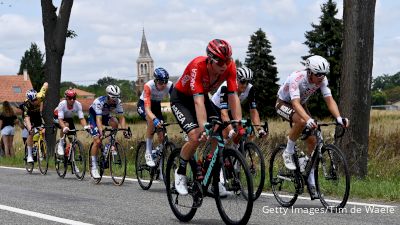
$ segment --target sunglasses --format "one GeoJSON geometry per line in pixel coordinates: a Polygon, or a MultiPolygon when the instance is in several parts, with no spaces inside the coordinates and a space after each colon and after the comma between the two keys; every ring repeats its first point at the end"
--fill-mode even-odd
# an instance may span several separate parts
{"type": "Polygon", "coordinates": [[[225,65],[229,65],[232,61],[232,58],[228,58],[228,59],[224,61],[220,60],[213,59],[213,60],[217,65],[221,67],[225,65]]]}
{"type": "Polygon", "coordinates": [[[68,100],[76,100],[76,97],[67,97],[68,100]]]}
{"type": "Polygon", "coordinates": [[[161,84],[167,84],[168,82],[168,80],[156,80],[156,83],[161,84]]]}
{"type": "Polygon", "coordinates": [[[244,85],[245,83],[246,85],[250,82],[249,81],[245,80],[239,80],[239,83],[244,85]]]}
{"type": "Polygon", "coordinates": [[[314,74],[314,75],[319,78],[327,75],[324,73],[318,73],[314,74]]]}

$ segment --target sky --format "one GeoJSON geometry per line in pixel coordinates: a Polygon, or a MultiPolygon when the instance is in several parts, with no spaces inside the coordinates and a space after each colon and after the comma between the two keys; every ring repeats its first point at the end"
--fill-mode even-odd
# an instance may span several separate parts
{"type": "MultiPolygon", "coordinates": [[[[171,76],[180,76],[189,62],[196,56],[205,55],[205,49],[209,41],[215,38],[225,39],[233,46],[233,59],[245,60],[250,36],[260,28],[265,32],[271,44],[272,55],[276,58],[275,62],[278,70],[279,83],[281,84],[291,72],[304,68],[301,63],[301,56],[309,55],[305,41],[304,32],[312,30],[311,23],[318,24],[321,13],[321,5],[327,1],[319,0],[254,0],[250,1],[236,0],[194,0],[190,1],[178,0],[120,0],[116,1],[102,0],[75,0],[72,9],[69,26],[78,36],[73,39],[67,39],[62,68],[62,81],[70,81],[82,85],[92,84],[104,76],[111,76],[118,79],[136,80],[136,61],[138,57],[142,35],[144,29],[151,55],[156,67],[164,67],[171,76]]],[[[37,43],[42,52],[45,52],[40,0],[0,0],[0,75],[9,75],[18,73],[21,59],[25,51],[29,49],[32,42],[37,43]]],[[[385,74],[391,75],[400,71],[400,0],[376,0],[373,78],[385,74]]],[[[338,11],[337,18],[342,18],[343,10],[343,0],[338,0],[337,5],[338,11]]],[[[53,0],[54,6],[59,7],[62,0],[53,0]]]]}

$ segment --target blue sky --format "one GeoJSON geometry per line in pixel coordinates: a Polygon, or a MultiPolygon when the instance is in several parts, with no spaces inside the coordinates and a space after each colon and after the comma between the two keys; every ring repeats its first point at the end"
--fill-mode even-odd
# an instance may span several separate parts
{"type": "MultiPolygon", "coordinates": [[[[136,60],[138,56],[143,27],[144,27],[150,51],[156,67],[165,67],[173,77],[181,75],[187,63],[194,57],[205,54],[205,46],[212,38],[221,38],[230,42],[233,48],[233,57],[244,61],[250,37],[259,28],[265,31],[272,46],[272,53],[275,57],[281,84],[293,70],[302,69],[301,56],[309,54],[305,44],[304,32],[311,30],[311,23],[318,23],[321,14],[320,7],[325,1],[317,0],[272,0],[254,1],[232,0],[228,1],[218,0],[189,1],[123,0],[114,1],[104,0],[76,0],[73,5],[69,27],[79,35],[76,39],[67,39],[66,50],[63,60],[62,81],[72,81],[79,84],[88,85],[107,75],[120,79],[134,80],[136,76],[136,60]]],[[[18,71],[21,58],[32,42],[36,42],[44,53],[42,18],[40,0],[0,0],[0,33],[0,75],[14,74],[18,71]]],[[[384,74],[393,74],[400,71],[400,25],[400,1],[392,0],[377,0],[375,20],[375,35],[373,77],[384,74]]],[[[343,0],[337,1],[339,13],[337,17],[342,18],[343,0]]],[[[54,5],[59,6],[61,0],[54,0],[54,5]]]]}

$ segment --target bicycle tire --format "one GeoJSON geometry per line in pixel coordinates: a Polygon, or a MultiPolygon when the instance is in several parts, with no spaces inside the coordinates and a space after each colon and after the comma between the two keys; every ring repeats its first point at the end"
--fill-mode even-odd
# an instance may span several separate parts
{"type": "Polygon", "coordinates": [[[27,145],[26,143],[24,148],[25,150],[25,155],[23,160],[24,160],[26,171],[27,169],[27,172],[31,174],[33,170],[34,166],[34,165],[33,161],[32,163],[28,163],[27,160],[28,153],[27,152],[27,145]]]}
{"type": "MultiPolygon", "coordinates": [[[[174,214],[179,220],[183,222],[187,222],[191,220],[195,215],[197,210],[196,203],[198,199],[194,192],[192,186],[195,185],[195,181],[192,176],[188,176],[188,183],[187,181],[188,186],[189,194],[185,196],[182,196],[177,193],[174,183],[175,171],[178,168],[181,149],[176,147],[171,153],[168,159],[166,169],[166,176],[164,177],[166,186],[167,196],[170,207],[174,214]],[[182,200],[189,202],[186,206],[185,204],[180,205],[182,200]],[[187,212],[183,212],[184,209],[187,212]]],[[[192,171],[196,171],[196,167],[192,163],[188,164],[192,171]]],[[[190,174],[188,171],[187,174],[190,174]]],[[[197,173],[190,173],[195,174],[197,173]]]]}
{"type": "Polygon", "coordinates": [[[299,182],[303,179],[296,176],[295,171],[288,170],[285,166],[283,161],[282,154],[286,147],[285,145],[281,145],[275,149],[272,154],[270,160],[269,172],[271,188],[275,198],[281,206],[285,207],[289,207],[293,205],[296,201],[298,197],[298,194],[296,190],[296,185],[299,185],[299,182]],[[285,180],[280,177],[285,177],[291,179],[291,181],[285,180]],[[282,191],[282,187],[286,188],[282,191]]]}
{"type": "Polygon", "coordinates": [[[40,144],[40,148],[39,148],[37,153],[38,159],[38,163],[39,169],[42,175],[46,175],[48,170],[49,156],[47,149],[47,144],[45,140],[41,140],[39,144],[40,144]]]}
{"type": "Polygon", "coordinates": [[[253,186],[254,190],[253,195],[253,201],[257,200],[260,196],[263,190],[265,182],[266,171],[265,166],[265,162],[264,155],[256,144],[252,142],[247,142],[244,146],[244,154],[245,158],[250,170],[250,172],[253,178],[253,186]]]}
{"type": "MultiPolygon", "coordinates": [[[[100,178],[93,178],[92,176],[93,181],[95,184],[99,184],[102,178],[104,171],[104,167],[103,163],[104,159],[102,152],[102,150],[103,146],[101,145],[102,146],[98,148],[97,153],[97,165],[99,172],[100,178]]],[[[89,170],[91,170],[92,162],[91,156],[91,152],[92,146],[94,143],[92,142],[89,148],[88,154],[89,162],[89,170]]],[[[90,173],[91,175],[91,172],[90,173]]]]}
{"type": "Polygon", "coordinates": [[[56,147],[54,155],[55,168],[57,173],[60,178],[64,178],[66,174],[67,170],[67,157],[69,156],[58,157],[57,150],[60,140],[60,139],[56,141],[55,145],[56,147]]]}
{"type": "Polygon", "coordinates": [[[240,152],[232,149],[223,149],[223,160],[224,164],[222,165],[218,162],[213,172],[213,182],[215,199],[219,214],[225,223],[234,225],[247,224],[252,213],[253,207],[253,198],[245,197],[253,194],[253,182],[251,173],[244,157],[240,152]],[[225,198],[220,196],[218,187],[220,180],[220,172],[223,165],[226,182],[222,185],[224,185],[228,194],[225,198]],[[227,211],[227,206],[232,205],[232,202],[245,204],[242,206],[236,206],[232,208],[245,211],[243,212],[236,212],[232,213],[227,211]],[[244,175],[243,179],[240,178],[244,175]],[[226,205],[225,203],[230,203],[226,205]]]}
{"type": "Polygon", "coordinates": [[[115,148],[114,152],[110,149],[108,153],[108,159],[110,171],[110,175],[114,184],[114,185],[119,186],[123,184],[126,177],[126,173],[127,163],[125,150],[119,142],[115,141],[114,146],[115,144],[115,148]]]}
{"type": "Polygon", "coordinates": [[[72,152],[72,157],[71,155],[72,160],[72,164],[71,164],[73,172],[78,180],[83,180],[86,172],[86,155],[82,144],[78,139],[72,146],[71,148],[72,152]],[[79,172],[76,171],[75,168],[79,168],[79,172]]]}
{"type": "Polygon", "coordinates": [[[152,168],[147,165],[145,160],[146,146],[146,142],[143,141],[138,144],[136,152],[135,163],[135,170],[137,179],[140,186],[143,190],[148,190],[152,185],[154,177],[154,173],[152,168]]]}
{"type": "MultiPolygon", "coordinates": [[[[172,151],[176,148],[175,144],[169,141],[165,144],[163,151],[162,157],[160,161],[161,164],[162,162],[161,169],[162,177],[165,178],[166,174],[166,165],[169,157],[172,151]]],[[[164,180],[165,182],[165,179],[164,180]]]]}
{"type": "Polygon", "coordinates": [[[350,176],[346,159],[340,149],[334,145],[330,144],[324,146],[321,150],[322,158],[317,158],[318,169],[315,170],[314,174],[315,176],[316,188],[319,194],[320,200],[323,206],[332,212],[336,212],[345,206],[347,202],[349,196],[350,188],[350,176]],[[331,194],[330,198],[337,201],[329,201],[325,200],[325,194],[331,194]],[[345,176],[342,180],[339,176],[345,176]],[[325,167],[328,166],[329,168],[325,167]]]}

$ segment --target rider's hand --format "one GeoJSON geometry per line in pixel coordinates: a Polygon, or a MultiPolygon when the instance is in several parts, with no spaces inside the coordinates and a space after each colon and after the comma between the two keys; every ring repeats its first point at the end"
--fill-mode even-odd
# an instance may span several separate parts
{"type": "Polygon", "coordinates": [[[63,132],[64,134],[68,133],[69,129],[70,131],[69,127],[65,127],[63,128],[63,132]]]}
{"type": "Polygon", "coordinates": [[[346,128],[349,126],[349,122],[348,118],[343,118],[340,116],[336,118],[336,122],[341,125],[346,128]]]}
{"type": "Polygon", "coordinates": [[[200,136],[199,141],[202,142],[206,141],[208,138],[208,137],[205,131],[203,131],[200,136]]]}
{"type": "Polygon", "coordinates": [[[258,134],[260,138],[263,137],[267,136],[267,132],[262,128],[258,130],[258,134]]]}
{"type": "Polygon", "coordinates": [[[87,125],[83,127],[83,129],[89,131],[91,129],[90,125],[87,125]]]}
{"type": "Polygon", "coordinates": [[[235,137],[236,133],[234,129],[231,129],[228,134],[228,138],[231,139],[234,135],[235,137]]]}
{"type": "Polygon", "coordinates": [[[160,127],[162,123],[163,122],[158,119],[158,118],[154,118],[153,121],[154,128],[155,127],[160,127]]]}
{"type": "Polygon", "coordinates": [[[132,138],[131,137],[131,135],[128,131],[124,131],[123,134],[126,139],[132,138]]]}
{"type": "Polygon", "coordinates": [[[306,123],[306,127],[310,129],[313,129],[317,128],[317,125],[314,119],[310,118],[311,119],[308,119],[306,123]]]}

